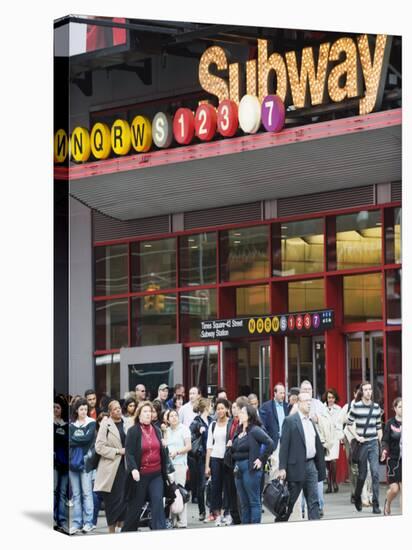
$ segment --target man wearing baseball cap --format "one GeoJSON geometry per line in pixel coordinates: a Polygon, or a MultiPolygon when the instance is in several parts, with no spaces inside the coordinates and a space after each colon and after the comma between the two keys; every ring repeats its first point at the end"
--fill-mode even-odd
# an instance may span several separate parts
{"type": "Polygon", "coordinates": [[[168,398],[169,386],[165,383],[163,383],[159,385],[158,390],[158,394],[157,398],[155,398],[154,402],[156,401],[160,403],[162,412],[168,408],[166,402],[168,398]]]}

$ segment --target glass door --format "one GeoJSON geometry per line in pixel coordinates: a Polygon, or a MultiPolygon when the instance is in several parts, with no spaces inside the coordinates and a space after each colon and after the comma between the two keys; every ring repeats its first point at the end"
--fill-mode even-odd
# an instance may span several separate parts
{"type": "Polygon", "coordinates": [[[383,347],[383,336],[382,332],[361,332],[348,335],[346,348],[347,354],[347,385],[348,397],[352,398],[356,386],[365,380],[369,381],[372,385],[374,396],[374,400],[383,408],[384,398],[384,370],[383,347]]]}
{"type": "Polygon", "coordinates": [[[313,379],[314,397],[315,397],[321,400],[326,390],[325,383],[325,341],[323,336],[312,337],[313,368],[313,379]]]}
{"type": "Polygon", "coordinates": [[[374,401],[378,403],[383,409],[384,403],[384,358],[383,335],[380,331],[376,333],[370,333],[369,337],[370,377],[371,384],[373,389],[374,401]]]}
{"type": "Polygon", "coordinates": [[[325,344],[323,336],[290,336],[285,338],[286,353],[285,356],[286,366],[286,383],[288,390],[292,387],[299,387],[303,380],[308,380],[313,384],[313,396],[320,399],[325,391],[325,344]]]}
{"type": "Polygon", "coordinates": [[[211,345],[209,346],[193,346],[187,349],[187,359],[188,363],[187,374],[188,379],[187,384],[188,387],[196,386],[200,387],[203,395],[211,396],[216,394],[218,383],[218,345],[211,345]]]}
{"type": "Polygon", "coordinates": [[[264,401],[268,401],[270,398],[270,347],[269,343],[265,343],[260,345],[259,362],[259,402],[261,405],[264,401]]]}

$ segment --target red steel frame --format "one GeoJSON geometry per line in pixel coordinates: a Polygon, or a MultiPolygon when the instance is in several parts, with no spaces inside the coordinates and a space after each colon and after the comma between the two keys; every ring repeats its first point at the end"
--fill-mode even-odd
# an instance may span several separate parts
{"type": "MultiPolygon", "coordinates": [[[[269,285],[269,295],[271,312],[287,311],[287,282],[300,280],[323,279],[325,284],[325,307],[333,307],[337,312],[335,329],[325,332],[326,352],[326,385],[334,385],[341,395],[346,395],[346,364],[345,333],[379,331],[384,334],[384,377],[387,381],[386,332],[401,331],[401,326],[386,325],[386,271],[401,268],[401,264],[385,264],[385,232],[384,213],[386,209],[400,207],[402,203],[398,201],[379,205],[373,205],[335,210],[331,211],[279,218],[261,221],[202,228],[150,236],[125,238],[94,243],[94,247],[128,243],[128,271],[129,279],[128,286],[129,292],[110,296],[94,296],[95,302],[113,299],[128,298],[128,345],[132,346],[131,298],[146,296],[148,292],[131,292],[131,278],[130,243],[176,237],[176,260],[177,278],[176,287],[152,292],[149,294],[160,294],[175,293],[177,297],[176,309],[177,321],[176,341],[180,342],[180,315],[179,299],[180,293],[203,289],[217,289],[217,314],[219,318],[232,316],[234,312],[228,310],[228,298],[224,299],[221,290],[248,286],[269,285]],[[343,270],[329,270],[327,265],[328,247],[333,246],[333,242],[328,245],[327,220],[338,215],[356,212],[361,210],[380,210],[382,223],[382,258],[381,265],[372,267],[343,270]],[[324,271],[316,273],[283,277],[272,276],[273,255],[272,234],[272,224],[283,223],[321,217],[324,221],[324,271]],[[232,229],[251,227],[260,225],[269,225],[269,245],[270,276],[259,279],[229,282],[221,282],[220,236],[222,232],[232,229]],[[217,232],[216,251],[217,283],[198,286],[179,286],[179,238],[184,235],[198,234],[204,232],[217,232]],[[342,314],[343,308],[341,286],[344,275],[382,273],[382,321],[361,323],[344,324],[342,314]]],[[[278,380],[284,380],[284,348],[283,337],[270,336],[271,354],[270,382],[271,388],[278,380]]],[[[222,359],[219,341],[200,342],[181,342],[185,349],[193,346],[218,345],[218,383],[221,384],[221,365],[222,359]]],[[[119,352],[119,349],[94,351],[96,356],[119,352]]],[[[385,412],[388,413],[387,392],[387,384],[385,384],[385,412]]],[[[236,391],[233,379],[228,390],[230,394],[236,391]]]]}

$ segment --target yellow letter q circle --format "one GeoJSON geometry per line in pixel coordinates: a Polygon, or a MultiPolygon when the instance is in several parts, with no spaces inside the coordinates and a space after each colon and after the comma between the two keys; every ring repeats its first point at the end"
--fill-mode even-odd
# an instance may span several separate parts
{"type": "Polygon", "coordinates": [[[103,123],[96,123],[93,127],[91,133],[91,150],[95,158],[99,160],[103,159],[107,159],[110,154],[111,148],[111,135],[110,130],[107,124],[103,123]]]}

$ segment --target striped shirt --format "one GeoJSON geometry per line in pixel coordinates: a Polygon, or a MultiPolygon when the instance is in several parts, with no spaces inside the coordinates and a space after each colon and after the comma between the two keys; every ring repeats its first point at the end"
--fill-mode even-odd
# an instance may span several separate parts
{"type": "Polygon", "coordinates": [[[347,424],[352,426],[355,422],[357,436],[366,438],[364,440],[370,441],[378,438],[377,432],[382,429],[381,418],[381,410],[379,404],[373,402],[373,410],[366,433],[364,435],[364,430],[370,410],[370,406],[364,404],[362,400],[357,402],[353,402],[349,410],[347,424]]]}

